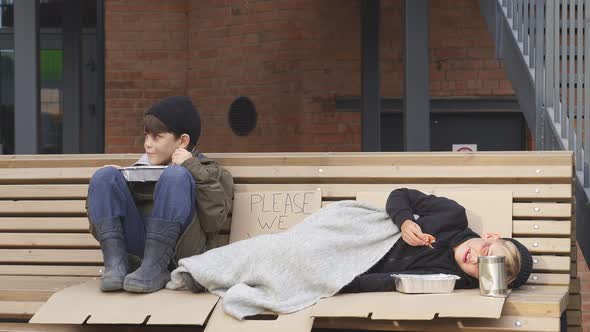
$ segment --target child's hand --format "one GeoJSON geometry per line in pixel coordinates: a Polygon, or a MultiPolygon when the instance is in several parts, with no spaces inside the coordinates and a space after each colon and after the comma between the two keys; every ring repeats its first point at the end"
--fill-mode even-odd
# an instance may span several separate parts
{"type": "Polygon", "coordinates": [[[431,235],[423,233],[419,225],[411,220],[407,220],[402,223],[401,232],[402,230],[402,239],[410,245],[415,246],[430,246],[436,239],[431,235]]]}
{"type": "Polygon", "coordinates": [[[176,149],[172,156],[172,163],[177,165],[181,165],[183,162],[192,157],[191,153],[185,149],[181,148],[177,149],[176,149]]]}

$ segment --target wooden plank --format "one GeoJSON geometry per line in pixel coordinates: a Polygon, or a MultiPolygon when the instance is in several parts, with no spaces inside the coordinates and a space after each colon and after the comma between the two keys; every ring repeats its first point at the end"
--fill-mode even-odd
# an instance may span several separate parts
{"type": "MultiPolygon", "coordinates": [[[[464,179],[477,183],[488,183],[495,179],[526,179],[533,181],[541,180],[545,182],[551,181],[559,183],[568,183],[571,179],[571,167],[564,166],[455,166],[311,166],[227,166],[237,183],[254,181],[269,182],[278,179],[298,179],[303,181],[309,179],[321,182],[327,179],[335,179],[350,180],[354,182],[370,182],[376,180],[391,181],[395,179],[406,179],[406,181],[415,179],[450,180],[464,179]]],[[[56,183],[88,183],[92,174],[96,171],[97,167],[77,167],[63,168],[0,168],[0,184],[31,183],[39,184],[56,183]]]]}
{"type": "Polygon", "coordinates": [[[534,285],[567,285],[570,280],[570,275],[565,273],[561,274],[555,273],[532,273],[529,277],[527,284],[534,285]]]}
{"type": "Polygon", "coordinates": [[[97,168],[93,167],[79,167],[67,168],[61,167],[63,168],[18,168],[12,169],[4,168],[0,168],[0,184],[23,184],[27,183],[32,184],[69,183],[88,183],[90,178],[97,168]]]}
{"type": "Polygon", "coordinates": [[[12,231],[35,232],[88,232],[88,219],[85,217],[58,217],[60,218],[52,217],[0,217],[0,231],[12,231]]]}
{"type": "Polygon", "coordinates": [[[549,331],[554,332],[559,330],[559,318],[543,317],[504,316],[498,319],[476,319],[454,318],[436,318],[430,321],[406,320],[395,321],[377,320],[373,320],[365,318],[321,318],[319,317],[314,320],[314,328],[357,330],[407,331],[452,331],[457,332],[510,331],[549,331]],[[519,322],[517,327],[514,323],[519,322]]]}
{"type": "Polygon", "coordinates": [[[59,277],[37,276],[0,276],[0,301],[27,301],[31,302],[46,301],[56,292],[68,287],[88,281],[93,278],[83,277],[59,277]]]}
{"type": "MultiPolygon", "coordinates": [[[[396,166],[265,166],[230,166],[226,167],[232,174],[237,183],[247,182],[252,183],[252,179],[262,182],[268,182],[272,179],[313,179],[317,180],[334,179],[349,180],[353,182],[369,182],[375,180],[391,181],[397,179],[431,179],[435,180],[456,179],[470,180],[479,183],[487,183],[494,179],[526,179],[530,181],[541,180],[545,182],[554,181],[558,183],[568,183],[571,179],[572,169],[567,166],[546,166],[540,167],[532,166],[430,166],[396,166]]],[[[36,173],[29,172],[30,177],[36,173]]],[[[0,171],[0,179],[4,178],[0,171]]]]}
{"type": "Polygon", "coordinates": [[[19,264],[17,265],[0,265],[0,276],[7,276],[9,275],[18,276],[79,276],[94,277],[101,276],[103,271],[103,266],[83,266],[61,265],[23,265],[19,264]]]}
{"type": "Polygon", "coordinates": [[[513,220],[513,236],[524,235],[558,235],[565,236],[570,235],[571,229],[571,220],[513,220]]]}
{"type": "Polygon", "coordinates": [[[88,185],[84,184],[60,184],[56,185],[0,185],[0,199],[77,199],[86,199],[88,191],[88,185]]]}
{"type": "Polygon", "coordinates": [[[11,301],[0,301],[0,319],[28,319],[33,316],[38,309],[45,303],[43,302],[33,302],[11,301]]]}
{"type": "MultiPolygon", "coordinates": [[[[571,217],[571,203],[513,203],[513,217],[531,217],[534,212],[536,217],[554,218],[561,217],[571,217]]],[[[324,207],[337,201],[322,201],[322,207],[324,207]]]]}
{"type": "Polygon", "coordinates": [[[537,217],[542,218],[571,217],[571,203],[514,203],[513,208],[513,217],[537,217]]]}
{"type": "Polygon", "coordinates": [[[532,294],[536,295],[541,294],[556,294],[565,295],[568,291],[569,288],[568,285],[534,285],[526,284],[518,288],[515,294],[532,294]]]}
{"type": "MultiPolygon", "coordinates": [[[[455,165],[483,166],[490,165],[574,165],[570,151],[515,151],[513,152],[487,152],[465,153],[433,152],[299,152],[295,153],[281,152],[247,153],[206,153],[208,157],[217,161],[223,165],[248,165],[252,166],[269,165],[387,165],[426,165],[433,164],[450,166],[455,165]]],[[[68,154],[64,155],[20,155],[0,156],[0,168],[9,167],[13,168],[22,167],[53,167],[67,164],[68,167],[89,166],[100,166],[106,164],[131,164],[140,158],[140,154],[68,154]]]]}
{"type": "Polygon", "coordinates": [[[533,255],[533,272],[550,271],[570,271],[570,260],[568,256],[561,256],[539,255],[533,255]]]}
{"type": "Polygon", "coordinates": [[[527,238],[515,237],[516,241],[517,240],[527,247],[531,253],[570,253],[571,247],[571,243],[569,238],[527,238]]]}
{"type": "Polygon", "coordinates": [[[551,294],[546,294],[535,296],[528,295],[522,296],[511,294],[504,304],[502,311],[502,315],[512,316],[516,315],[542,317],[552,317],[559,318],[561,314],[565,309],[567,298],[565,295],[551,294]]]}
{"type": "Polygon", "coordinates": [[[423,191],[434,190],[512,190],[514,199],[545,199],[549,198],[558,199],[572,199],[572,191],[571,184],[475,184],[464,183],[452,184],[418,184],[414,183],[402,184],[397,183],[387,184],[362,184],[348,183],[344,184],[336,183],[332,184],[328,183],[314,184],[287,184],[283,183],[279,184],[255,184],[241,183],[234,186],[234,192],[278,191],[284,190],[288,191],[303,190],[321,190],[323,197],[334,199],[355,199],[357,192],[368,191],[375,191],[390,192],[399,188],[410,188],[423,191]]]}
{"type": "Polygon", "coordinates": [[[84,200],[50,200],[36,201],[21,200],[17,201],[0,201],[0,215],[21,216],[49,216],[53,215],[84,216],[86,215],[85,202],[84,200]]]}
{"type": "Polygon", "coordinates": [[[91,234],[55,233],[0,233],[0,248],[65,248],[100,248],[99,244],[91,234]]]}
{"type": "Polygon", "coordinates": [[[0,249],[0,263],[57,263],[61,264],[76,263],[85,263],[102,264],[102,254],[100,250],[94,249],[69,249],[65,250],[57,249],[0,249]]]}
{"type": "MultiPolygon", "coordinates": [[[[570,238],[521,238],[517,237],[515,238],[528,248],[533,254],[538,253],[550,253],[552,254],[569,253],[571,248],[570,242],[570,238]]],[[[217,235],[218,245],[227,245],[229,242],[229,235],[217,235]]]]}

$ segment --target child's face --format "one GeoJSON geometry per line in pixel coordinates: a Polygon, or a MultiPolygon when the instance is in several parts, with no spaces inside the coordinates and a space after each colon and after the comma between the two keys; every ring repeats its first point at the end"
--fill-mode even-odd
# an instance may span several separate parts
{"type": "Polygon", "coordinates": [[[144,134],[144,148],[149,160],[152,165],[166,165],[170,163],[173,153],[181,146],[181,138],[176,138],[173,133],[166,132],[155,135],[147,133],[144,134]]]}
{"type": "Polygon", "coordinates": [[[509,254],[500,241],[504,241],[496,234],[485,234],[480,238],[473,238],[466,241],[455,247],[454,254],[454,258],[461,269],[467,274],[475,278],[479,278],[478,263],[478,256],[491,256],[495,255],[502,256],[506,256],[509,254]]]}

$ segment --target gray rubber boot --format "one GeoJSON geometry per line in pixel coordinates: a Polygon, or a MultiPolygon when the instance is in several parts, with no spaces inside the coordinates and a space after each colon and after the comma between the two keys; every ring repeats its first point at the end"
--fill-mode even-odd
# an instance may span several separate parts
{"type": "Polygon", "coordinates": [[[175,247],[180,231],[180,223],[161,219],[150,218],[146,220],[146,243],[144,251],[144,255],[141,266],[137,270],[126,277],[124,283],[124,290],[139,293],[149,293],[157,291],[163,288],[170,279],[170,273],[168,266],[174,255],[175,247]]]}
{"type": "Polygon", "coordinates": [[[95,234],[100,244],[103,256],[105,270],[101,278],[101,282],[100,289],[105,292],[123,290],[123,283],[128,271],[128,262],[125,241],[122,224],[118,217],[113,219],[103,219],[93,224],[95,234]]]}

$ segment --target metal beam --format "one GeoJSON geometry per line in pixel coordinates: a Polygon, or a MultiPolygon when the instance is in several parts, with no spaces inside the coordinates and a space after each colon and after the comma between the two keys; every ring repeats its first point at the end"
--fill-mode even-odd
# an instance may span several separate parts
{"type": "Polygon", "coordinates": [[[96,107],[94,111],[96,112],[96,124],[99,129],[99,137],[95,138],[99,141],[96,145],[96,150],[92,150],[93,153],[105,153],[105,60],[105,0],[97,0],[96,39],[96,64],[97,76],[96,107]]]}
{"type": "Polygon", "coordinates": [[[20,0],[14,2],[14,34],[15,58],[15,154],[38,154],[39,140],[40,81],[39,76],[39,0],[20,0]]]}
{"type": "Polygon", "coordinates": [[[361,118],[362,128],[362,151],[381,151],[381,111],[379,49],[380,9],[380,0],[363,0],[362,5],[361,62],[362,60],[361,79],[361,108],[362,114],[361,118]]]}
{"type": "Polygon", "coordinates": [[[405,0],[404,37],[405,49],[404,66],[404,146],[406,151],[430,151],[430,107],[429,84],[429,63],[428,32],[429,27],[428,0],[405,0]]]}
{"type": "Polygon", "coordinates": [[[62,141],[63,153],[80,153],[81,138],[80,131],[80,123],[82,107],[82,56],[81,52],[82,44],[82,2],[78,0],[65,0],[63,7],[63,61],[64,65],[63,72],[63,128],[62,141]]]}

